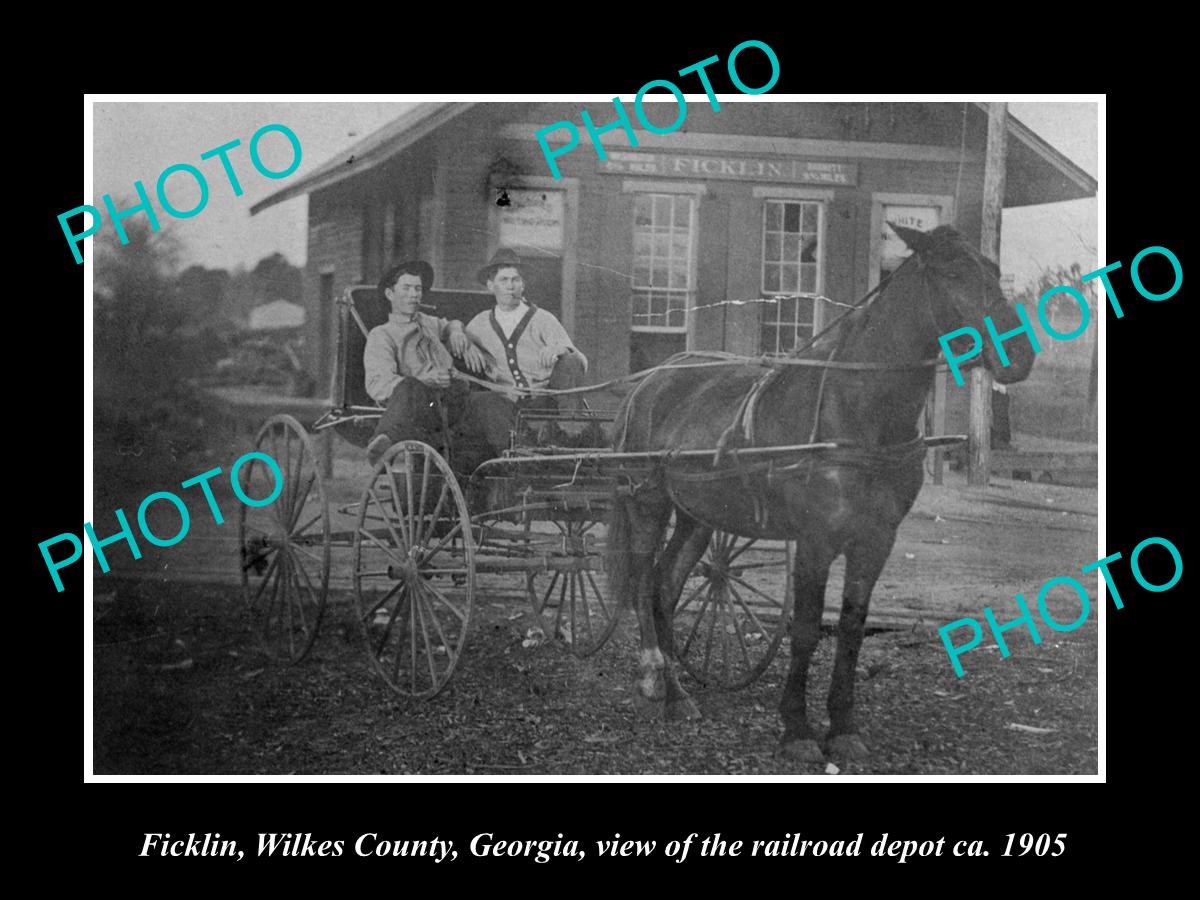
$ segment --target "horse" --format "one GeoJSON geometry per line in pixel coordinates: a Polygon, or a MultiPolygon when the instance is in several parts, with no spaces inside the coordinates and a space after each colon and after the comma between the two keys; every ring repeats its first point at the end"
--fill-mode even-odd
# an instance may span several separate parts
{"type": "MultiPolygon", "coordinates": [[[[614,451],[665,451],[660,462],[613,492],[605,566],[613,596],[636,609],[641,639],[635,693],[653,714],[673,719],[699,718],[701,712],[677,678],[672,619],[684,585],[716,530],[746,536],[795,542],[790,667],[779,707],[783,728],[780,751],[787,757],[806,762],[868,756],[854,718],[854,679],[872,590],[891,552],[899,524],[911,508],[924,481],[925,446],[917,426],[935,375],[940,336],[968,325],[983,335],[987,315],[1000,333],[1022,324],[999,285],[999,268],[950,225],[924,232],[888,223],[912,252],[864,304],[860,302],[794,357],[768,361],[693,352],[678,354],[638,383],[617,409],[614,451]],[[823,751],[807,715],[806,688],[810,660],[819,640],[829,569],[839,555],[846,556],[845,578],[823,751]],[[788,447],[833,442],[839,448],[799,451],[792,464],[741,462],[738,447],[788,447]],[[673,456],[672,451],[717,448],[713,459],[673,456]],[[673,512],[676,524],[665,549],[662,543],[673,512]]],[[[1003,356],[986,340],[982,361],[1000,383],[1013,383],[1028,377],[1035,355],[1028,341],[1008,339],[1003,356]]]]}

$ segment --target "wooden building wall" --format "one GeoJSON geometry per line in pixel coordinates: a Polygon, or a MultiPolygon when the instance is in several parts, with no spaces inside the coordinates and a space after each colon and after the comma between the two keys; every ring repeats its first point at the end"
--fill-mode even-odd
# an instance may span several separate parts
{"type": "MultiPolygon", "coordinates": [[[[572,257],[574,298],[569,314],[576,342],[592,362],[590,381],[619,377],[629,372],[634,194],[622,190],[627,183],[639,184],[639,176],[604,173],[580,122],[578,104],[478,104],[377,169],[310,195],[305,299],[311,314],[310,364],[317,365],[320,322],[320,274],[333,270],[335,295],[352,282],[376,280],[397,249],[414,250],[435,265],[437,288],[482,291],[474,275],[495,248],[494,203],[497,184],[539,184],[568,190],[573,237],[563,254],[572,257]],[[558,160],[564,180],[554,183],[533,132],[544,123],[570,119],[581,128],[580,146],[558,160]]],[[[855,164],[857,184],[819,186],[829,192],[825,215],[825,295],[844,301],[855,300],[869,289],[872,248],[872,196],[882,194],[960,196],[953,223],[973,239],[980,230],[983,131],[968,127],[965,160],[960,164],[962,104],[723,104],[719,113],[693,102],[681,134],[703,142],[706,135],[830,141],[813,159],[855,164]]],[[[642,181],[700,181],[704,192],[699,198],[696,306],[760,296],[763,199],[752,190],[766,182],[720,178],[656,179],[642,181]]],[[[724,305],[698,311],[691,339],[694,347],[757,353],[760,307],[724,305]]],[[[755,149],[717,151],[689,145],[685,152],[700,155],[768,155],[764,143],[755,149]]],[[[599,126],[613,120],[608,111],[594,104],[588,109],[599,126]]],[[[673,135],[666,135],[654,150],[668,153],[673,135]]],[[[617,149],[627,149],[624,136],[615,131],[617,149]]]]}

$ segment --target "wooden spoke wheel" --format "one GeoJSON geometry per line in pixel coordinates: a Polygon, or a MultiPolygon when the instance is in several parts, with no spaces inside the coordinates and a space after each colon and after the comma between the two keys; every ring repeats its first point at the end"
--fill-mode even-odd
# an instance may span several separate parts
{"type": "Polygon", "coordinates": [[[524,523],[531,566],[537,567],[540,559],[547,568],[533,569],[526,574],[526,594],[548,639],[566,644],[574,655],[582,658],[593,654],[609,640],[619,619],[620,606],[611,595],[602,563],[606,539],[605,510],[587,509],[527,513],[524,523]]]}
{"type": "Polygon", "coordinates": [[[789,625],[791,605],[791,544],[735,536],[715,531],[704,556],[687,579],[674,615],[674,638],[676,658],[691,675],[704,684],[728,690],[744,687],[760,676],[772,660],[789,625]]]}
{"type": "Polygon", "coordinates": [[[464,497],[448,464],[436,450],[422,442],[408,441],[393,446],[375,468],[359,505],[354,541],[354,588],[356,611],[371,664],[396,693],[417,698],[430,698],[445,688],[461,656],[467,637],[475,590],[474,542],[464,497]]]}
{"type": "MultiPolygon", "coordinates": [[[[309,435],[296,419],[288,415],[276,415],[263,424],[255,440],[255,450],[274,459],[282,475],[282,490],[274,502],[260,507],[239,503],[239,541],[243,590],[256,631],[269,655],[295,663],[304,658],[314,644],[325,609],[330,569],[330,515],[319,460],[309,435]]],[[[237,476],[244,495],[256,501],[270,496],[276,488],[276,474],[263,459],[253,458],[242,465],[237,476]]]]}

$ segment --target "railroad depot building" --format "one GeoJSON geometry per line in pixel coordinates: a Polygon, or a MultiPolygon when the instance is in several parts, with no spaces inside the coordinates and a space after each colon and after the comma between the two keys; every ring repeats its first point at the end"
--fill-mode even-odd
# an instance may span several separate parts
{"type": "MultiPolygon", "coordinates": [[[[742,354],[785,353],[838,312],[830,303],[786,295],[811,293],[850,303],[863,295],[908,252],[884,225],[887,219],[924,230],[950,223],[977,242],[980,236],[987,119],[986,103],[804,103],[725,102],[717,112],[704,101],[690,101],[682,129],[662,136],[638,129],[636,149],[619,127],[602,135],[608,158],[600,161],[579,118],[580,103],[427,103],[418,105],[307,176],[259,202],[251,212],[303,195],[308,195],[308,250],[305,275],[307,365],[318,384],[329,384],[336,339],[336,299],[347,285],[376,282],[388,263],[418,256],[433,263],[439,314],[465,317],[492,302],[475,273],[499,246],[513,247],[525,263],[526,297],[556,314],[591,362],[588,378],[593,384],[647,367],[682,349],[717,349],[742,354]],[[564,177],[553,179],[534,132],[564,119],[577,124],[581,142],[556,160],[564,177]]],[[[1095,196],[1097,181],[1013,117],[1009,117],[1005,208],[1095,196]]],[[[615,120],[614,110],[594,103],[587,106],[598,128],[615,120]]],[[[677,107],[646,104],[654,122],[671,120],[677,107]]],[[[548,135],[555,148],[568,136],[562,129],[548,135]]]]}

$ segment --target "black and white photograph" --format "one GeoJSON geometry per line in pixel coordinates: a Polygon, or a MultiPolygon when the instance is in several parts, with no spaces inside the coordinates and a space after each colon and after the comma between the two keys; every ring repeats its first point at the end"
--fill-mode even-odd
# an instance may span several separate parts
{"type": "MultiPolygon", "coordinates": [[[[1103,96],[942,97],[780,96],[725,83],[705,94],[693,79],[617,100],[519,97],[87,97],[88,195],[60,218],[63,258],[87,280],[91,469],[85,520],[36,537],[50,591],[80,576],[85,587],[85,771],[89,779],[159,776],[447,776],[473,781],[578,776],[790,776],[932,780],[952,776],[1037,776],[1102,781],[1104,733],[1100,654],[1105,552],[1137,557],[1133,547],[1102,549],[1103,326],[1110,303],[1103,238],[1103,96]]],[[[1179,261],[1155,250],[1119,272],[1123,303],[1166,294],[1179,261]]],[[[1141,548],[1145,577],[1162,586],[1178,553],[1169,542],[1141,548]]]]}

